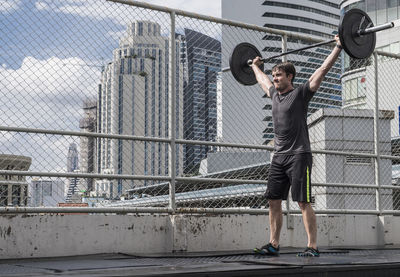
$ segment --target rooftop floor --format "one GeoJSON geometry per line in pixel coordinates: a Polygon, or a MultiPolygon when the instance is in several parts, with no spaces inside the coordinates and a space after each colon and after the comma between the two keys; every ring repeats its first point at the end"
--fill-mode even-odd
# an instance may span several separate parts
{"type": "Polygon", "coordinates": [[[356,276],[400,276],[400,246],[380,249],[321,249],[321,256],[317,258],[306,258],[296,257],[296,253],[303,249],[289,248],[282,249],[280,257],[272,257],[255,255],[248,251],[200,253],[186,253],[151,255],[140,255],[129,253],[91,255],[70,257],[43,258],[0,260],[0,276],[282,276],[356,276]]]}

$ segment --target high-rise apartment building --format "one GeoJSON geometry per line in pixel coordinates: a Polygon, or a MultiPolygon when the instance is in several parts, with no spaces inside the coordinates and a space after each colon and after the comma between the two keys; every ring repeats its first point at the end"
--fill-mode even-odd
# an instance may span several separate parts
{"type": "MultiPolygon", "coordinates": [[[[374,56],[362,60],[350,58],[346,53],[344,56],[344,72],[342,80],[343,84],[343,108],[350,109],[374,109],[376,92],[375,85],[375,77],[374,56]]],[[[378,63],[379,68],[378,81],[379,88],[378,93],[379,110],[390,110],[394,111],[394,118],[391,123],[391,136],[396,137],[400,136],[400,95],[395,92],[399,90],[398,80],[399,78],[398,68],[400,61],[399,59],[387,59],[379,58],[378,63]]],[[[353,8],[357,8],[366,12],[375,26],[400,19],[400,2],[396,0],[363,0],[351,1],[347,0],[340,3],[341,13],[344,13],[353,8]]],[[[394,28],[375,33],[376,37],[376,45],[375,49],[378,50],[395,54],[400,54],[400,38],[399,34],[400,28],[396,24],[394,28]]]]}
{"type": "MultiPolygon", "coordinates": [[[[71,143],[69,146],[67,157],[67,172],[79,172],[79,154],[77,146],[75,143],[71,143]]],[[[67,183],[67,191],[65,192],[66,196],[66,202],[70,202],[73,196],[77,196],[78,190],[78,188],[79,178],[73,177],[72,178],[68,178],[67,183]]]]}
{"type": "MultiPolygon", "coordinates": [[[[221,42],[213,38],[206,35],[190,29],[185,29],[187,59],[188,81],[184,91],[184,138],[188,140],[216,141],[217,135],[217,78],[218,74],[221,70],[221,42]]],[[[186,145],[185,150],[185,173],[197,173],[201,160],[207,157],[207,153],[215,150],[213,147],[201,145],[186,145]]]]}
{"type": "MultiPolygon", "coordinates": [[[[119,47],[113,51],[113,60],[105,68],[102,74],[98,100],[98,132],[109,134],[118,134],[151,137],[168,137],[169,131],[169,73],[169,37],[161,35],[161,27],[158,23],[147,21],[136,21],[129,24],[127,31],[120,40],[119,47]]],[[[101,138],[98,142],[98,172],[108,174],[153,175],[168,175],[168,163],[169,159],[168,144],[156,142],[144,142],[101,138]]],[[[175,43],[176,79],[175,85],[176,99],[176,120],[175,124],[177,137],[183,137],[183,77],[178,75],[183,71],[180,56],[180,41],[176,38],[175,43]]],[[[101,180],[96,183],[95,193],[112,199],[121,196],[125,190],[135,186],[150,185],[154,181],[101,180]]],[[[183,151],[181,145],[176,145],[176,175],[181,174],[183,167],[183,151]]]]}
{"type": "Polygon", "coordinates": [[[30,205],[36,207],[40,206],[49,207],[54,206],[65,201],[64,189],[65,183],[60,179],[51,179],[33,178],[29,185],[30,201],[30,205]]]}
{"type": "MultiPolygon", "coordinates": [[[[80,139],[80,171],[83,173],[94,173],[96,164],[96,139],[93,137],[86,137],[82,136],[80,139]]],[[[84,114],[79,123],[79,126],[82,132],[96,132],[97,122],[97,103],[96,99],[86,99],[83,104],[83,108],[84,114]]],[[[79,187],[79,191],[86,191],[88,192],[93,190],[93,179],[88,178],[80,179],[79,187]]]]}
{"type": "Polygon", "coordinates": [[[71,143],[69,146],[67,157],[67,172],[74,172],[74,171],[79,169],[79,155],[78,151],[77,146],[75,143],[71,143]]]}
{"type": "MultiPolygon", "coordinates": [[[[222,0],[222,17],[233,20],[310,36],[315,38],[328,39],[333,39],[333,36],[338,29],[340,11],[339,10],[339,0],[304,0],[294,1],[270,0],[266,1],[254,0],[245,1],[237,0],[222,0]]],[[[224,74],[222,79],[223,97],[223,115],[224,121],[222,135],[224,141],[232,141],[262,143],[267,143],[273,139],[273,126],[270,99],[263,100],[255,97],[251,100],[239,101],[242,90],[233,85],[234,79],[229,77],[224,74]],[[239,110],[241,115],[235,115],[239,110]]],[[[232,42],[238,43],[245,41],[252,43],[258,48],[264,58],[278,54],[282,52],[282,36],[234,29],[223,26],[222,30],[223,46],[222,50],[224,59],[228,59],[230,54],[232,42]]],[[[342,103],[340,73],[341,74],[340,58],[327,75],[319,90],[312,99],[309,106],[309,115],[322,107],[341,107],[342,103]]],[[[303,84],[322,63],[326,56],[331,52],[331,48],[323,46],[297,52],[286,57],[291,62],[295,65],[297,73],[294,82],[295,86],[303,84]]],[[[291,38],[287,38],[287,50],[300,48],[310,44],[310,42],[291,38]]],[[[264,67],[268,75],[273,65],[281,62],[281,58],[270,60],[264,67]]],[[[248,95],[262,95],[258,86],[246,87],[248,95]]]]}
{"type": "MultiPolygon", "coordinates": [[[[9,175],[0,175],[0,206],[28,206],[28,184],[25,176],[9,175]]],[[[33,160],[29,157],[17,155],[0,154],[0,170],[9,170],[28,171],[29,168],[33,160]]]]}

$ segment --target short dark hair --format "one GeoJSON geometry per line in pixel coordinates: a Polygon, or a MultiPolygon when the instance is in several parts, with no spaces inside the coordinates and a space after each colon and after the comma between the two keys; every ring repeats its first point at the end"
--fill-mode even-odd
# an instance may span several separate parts
{"type": "Polygon", "coordinates": [[[280,70],[286,73],[287,77],[290,74],[294,75],[291,81],[292,85],[295,78],[296,74],[296,70],[294,66],[291,62],[284,62],[276,65],[272,68],[271,72],[278,70],[280,70]]]}

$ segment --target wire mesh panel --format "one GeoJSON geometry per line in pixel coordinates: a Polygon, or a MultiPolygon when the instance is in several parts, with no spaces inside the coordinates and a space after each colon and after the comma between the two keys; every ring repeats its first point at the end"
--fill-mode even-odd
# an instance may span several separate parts
{"type": "MultiPolygon", "coordinates": [[[[0,181],[0,206],[58,206],[71,203],[93,206],[167,207],[172,206],[187,208],[268,208],[265,192],[274,142],[274,129],[271,100],[258,85],[245,86],[236,81],[228,67],[232,52],[241,41],[253,44],[265,59],[281,53],[284,46],[288,51],[313,44],[316,39],[216,19],[171,12],[167,9],[94,0],[80,1],[1,2],[0,41],[2,46],[0,65],[0,95],[3,102],[0,118],[0,170],[6,171],[0,181]],[[33,172],[17,175],[15,170],[33,172]]],[[[399,107],[397,99],[399,56],[380,53],[376,61],[373,56],[363,60],[352,59],[342,53],[309,103],[307,122],[313,156],[313,167],[311,173],[313,204],[317,210],[390,210],[399,208],[399,190],[387,186],[399,184],[397,173],[400,161],[390,156],[399,156],[399,107]],[[377,154],[385,156],[377,160],[377,154]]],[[[299,51],[283,57],[294,64],[296,71],[294,87],[304,85],[332,51],[332,44],[299,51]]],[[[265,73],[271,78],[271,68],[283,58],[272,58],[264,64],[265,73]]],[[[290,203],[289,208],[298,210],[297,203],[290,203]]]]}
{"type": "MultiPolygon", "coordinates": [[[[34,129],[28,132],[2,132],[1,154],[14,155],[15,160],[29,158],[32,163],[23,169],[38,172],[65,173],[92,173],[122,175],[168,175],[168,144],[160,142],[117,139],[105,137],[35,134],[36,129],[91,132],[105,134],[167,138],[169,134],[169,82],[168,78],[169,62],[169,34],[170,25],[169,14],[102,1],[69,2],[43,1],[35,3],[15,3],[11,8],[2,1],[1,42],[2,46],[1,91],[4,107],[0,120],[0,125],[10,127],[24,127],[34,129]]],[[[110,180],[106,178],[72,178],[57,182],[58,187],[63,182],[64,189],[53,193],[58,194],[53,202],[42,202],[46,206],[56,206],[58,202],[72,201],[71,195],[80,195],[76,199],[92,197],[110,201],[128,197],[130,190],[136,187],[155,184],[153,180],[110,180]]],[[[177,79],[178,94],[183,95],[183,80],[177,79]]],[[[11,162],[5,169],[21,170],[11,162]]],[[[178,162],[182,161],[182,149],[176,152],[178,162]]],[[[176,126],[182,130],[182,121],[180,117],[176,126]]],[[[176,164],[177,171],[182,171],[182,164],[176,164]]]]}

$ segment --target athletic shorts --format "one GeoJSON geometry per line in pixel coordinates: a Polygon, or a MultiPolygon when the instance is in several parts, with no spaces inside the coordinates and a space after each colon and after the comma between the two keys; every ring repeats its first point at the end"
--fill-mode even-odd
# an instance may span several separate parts
{"type": "Polygon", "coordinates": [[[267,199],[276,199],[287,200],[289,189],[291,186],[291,193],[293,201],[300,202],[311,202],[311,180],[312,158],[312,153],[302,153],[300,154],[289,155],[275,154],[273,157],[269,171],[269,175],[267,189],[265,195],[267,199]]]}

